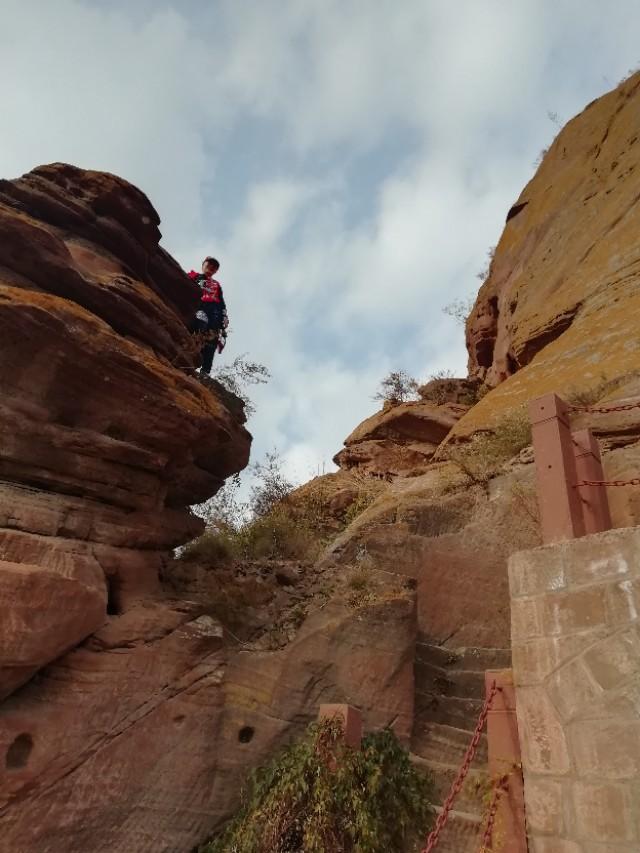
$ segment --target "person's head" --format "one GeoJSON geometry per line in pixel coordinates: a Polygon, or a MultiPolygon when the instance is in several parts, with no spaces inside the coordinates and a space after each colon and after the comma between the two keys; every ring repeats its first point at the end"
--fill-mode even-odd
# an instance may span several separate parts
{"type": "Polygon", "coordinates": [[[202,270],[205,275],[214,275],[218,270],[220,266],[219,262],[214,258],[208,255],[204,260],[202,266],[202,270]]]}

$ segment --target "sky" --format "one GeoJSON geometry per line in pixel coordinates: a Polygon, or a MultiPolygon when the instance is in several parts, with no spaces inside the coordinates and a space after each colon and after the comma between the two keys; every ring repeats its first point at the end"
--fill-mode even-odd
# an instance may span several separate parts
{"type": "Polygon", "coordinates": [[[187,269],[198,268],[205,254],[217,256],[232,328],[222,361],[243,354],[270,367],[272,381],[252,393],[258,411],[250,420],[255,460],[277,447],[289,478],[300,481],[333,468],[332,457],[358,423],[378,408],[371,398],[388,371],[402,369],[422,380],[441,370],[467,374],[463,328],[441,308],[476,293],[488,249],[497,243],[509,208],[535,171],[534,162],[566,121],[640,64],[640,6],[631,0],[485,0],[117,0],[0,0],[0,177],[14,178],[42,163],[60,161],[119,174],[145,191],[160,214],[163,246],[187,269]]]}

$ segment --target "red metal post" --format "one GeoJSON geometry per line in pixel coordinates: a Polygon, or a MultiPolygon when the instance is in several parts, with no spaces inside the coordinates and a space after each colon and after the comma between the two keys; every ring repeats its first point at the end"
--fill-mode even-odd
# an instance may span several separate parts
{"type": "Polygon", "coordinates": [[[536,472],[542,536],[544,544],[577,538],[586,533],[580,497],[576,488],[577,476],[573,442],[569,426],[568,407],[556,394],[549,394],[530,402],[529,409],[532,426],[532,436],[536,465],[536,472]]]}
{"type": "MultiPolygon", "coordinates": [[[[578,482],[586,480],[591,481],[604,481],[603,467],[598,443],[589,428],[573,433],[575,459],[578,482]]],[[[612,524],[606,489],[604,486],[586,486],[578,489],[578,493],[581,499],[586,534],[601,532],[612,528],[612,524]]]]}
{"type": "Polygon", "coordinates": [[[488,694],[494,680],[499,688],[487,718],[488,762],[490,779],[496,784],[500,784],[500,780],[504,778],[504,790],[498,801],[494,833],[494,847],[502,853],[528,853],[525,822],[524,789],[521,764],[520,743],[516,716],[515,693],[512,669],[496,671],[488,671],[485,675],[485,687],[488,694]]]}
{"type": "Polygon", "coordinates": [[[355,749],[360,749],[363,730],[362,716],[359,710],[347,704],[321,704],[318,719],[320,721],[339,718],[342,721],[344,733],[345,743],[349,746],[355,749]]]}

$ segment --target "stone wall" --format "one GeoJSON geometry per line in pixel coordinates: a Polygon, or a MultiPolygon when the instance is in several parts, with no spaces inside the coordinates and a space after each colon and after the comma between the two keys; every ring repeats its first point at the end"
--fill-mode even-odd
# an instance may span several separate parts
{"type": "Polygon", "coordinates": [[[627,528],[514,554],[509,565],[512,611],[513,663],[524,774],[527,817],[531,853],[636,853],[640,848],[640,583],[640,528],[627,528]]]}

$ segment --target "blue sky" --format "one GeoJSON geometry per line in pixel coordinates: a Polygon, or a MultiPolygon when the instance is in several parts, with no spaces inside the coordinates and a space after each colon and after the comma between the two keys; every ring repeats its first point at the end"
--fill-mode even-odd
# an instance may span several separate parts
{"type": "Polygon", "coordinates": [[[475,293],[488,248],[498,241],[507,211],[533,173],[533,163],[558,130],[548,112],[565,121],[610,88],[640,62],[640,9],[635,2],[582,0],[402,0],[235,0],[231,2],[140,0],[0,0],[0,176],[15,177],[43,162],[59,160],[118,173],[146,191],[162,218],[163,245],[188,269],[208,253],[218,256],[233,328],[224,359],[243,353],[270,366],[274,380],[255,394],[258,410],[251,422],[257,458],[274,445],[281,450],[290,476],[303,480],[329,462],[348,433],[375,408],[370,398],[389,369],[405,369],[423,379],[440,368],[464,374],[466,361],[462,329],[441,311],[448,302],[475,293]]]}

